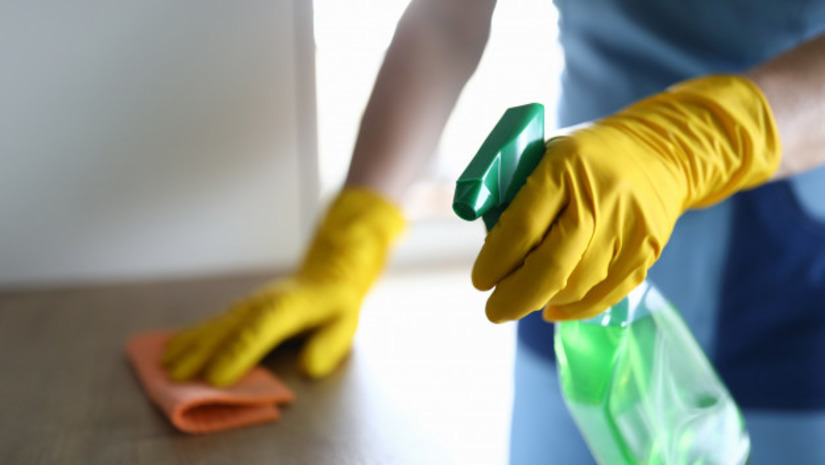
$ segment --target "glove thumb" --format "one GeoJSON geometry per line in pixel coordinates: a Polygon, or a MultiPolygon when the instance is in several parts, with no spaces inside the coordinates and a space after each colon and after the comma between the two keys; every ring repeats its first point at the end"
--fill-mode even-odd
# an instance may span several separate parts
{"type": "Polygon", "coordinates": [[[351,314],[344,315],[316,329],[305,345],[300,356],[301,369],[312,378],[321,378],[330,374],[342,361],[349,353],[358,323],[358,315],[356,311],[351,314]]]}

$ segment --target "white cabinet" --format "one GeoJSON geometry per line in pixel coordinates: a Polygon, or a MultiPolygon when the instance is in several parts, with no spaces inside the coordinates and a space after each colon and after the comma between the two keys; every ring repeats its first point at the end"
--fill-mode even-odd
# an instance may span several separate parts
{"type": "Polygon", "coordinates": [[[300,253],[317,198],[314,140],[314,74],[310,2],[299,0],[258,0],[243,2],[164,0],[85,1],[17,0],[0,4],[0,285],[163,277],[289,266],[300,253]]]}

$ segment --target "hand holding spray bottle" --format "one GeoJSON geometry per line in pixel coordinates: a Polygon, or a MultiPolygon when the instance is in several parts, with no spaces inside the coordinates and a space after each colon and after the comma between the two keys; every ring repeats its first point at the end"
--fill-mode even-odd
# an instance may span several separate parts
{"type": "MultiPolygon", "coordinates": [[[[746,464],[750,451],[750,441],[740,410],[677,311],[651,283],[645,281],[620,302],[593,318],[555,323],[555,349],[560,382],[567,406],[597,461],[603,465],[739,465],[746,464]]],[[[457,215],[469,222],[481,217],[489,231],[544,155],[544,107],[537,103],[508,109],[457,182],[453,208],[457,215]]]]}

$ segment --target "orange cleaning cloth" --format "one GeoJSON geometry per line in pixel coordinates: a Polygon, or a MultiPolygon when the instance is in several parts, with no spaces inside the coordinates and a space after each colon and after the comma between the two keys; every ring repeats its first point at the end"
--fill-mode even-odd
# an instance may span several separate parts
{"type": "Polygon", "coordinates": [[[127,343],[126,348],[130,359],[147,394],[164,412],[175,427],[186,433],[206,433],[271,421],[279,418],[278,404],[291,402],[295,395],[277,378],[269,371],[261,367],[256,367],[237,383],[229,388],[215,388],[202,381],[196,381],[179,383],[171,381],[160,363],[165,346],[172,333],[168,331],[152,331],[134,336],[127,343]]]}

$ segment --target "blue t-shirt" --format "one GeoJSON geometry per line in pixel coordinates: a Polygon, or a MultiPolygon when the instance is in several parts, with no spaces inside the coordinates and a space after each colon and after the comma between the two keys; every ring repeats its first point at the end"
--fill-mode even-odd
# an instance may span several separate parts
{"type": "MultiPolygon", "coordinates": [[[[736,195],[714,207],[686,212],[679,220],[669,242],[648,276],[679,309],[738,402],[743,408],[814,409],[825,410],[825,204],[825,167],[784,181],[776,182],[736,195]]],[[[556,0],[560,16],[560,37],[565,57],[558,125],[567,126],[602,117],[684,79],[714,73],[737,73],[770,59],[825,31],[825,1],[775,0],[556,0]]],[[[519,322],[519,336],[526,346],[547,357],[552,357],[552,326],[543,322],[538,311],[519,322]]]]}

